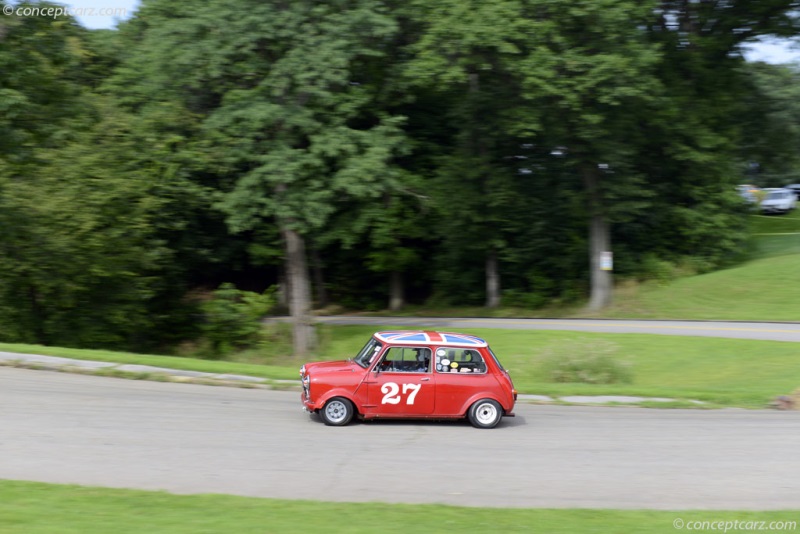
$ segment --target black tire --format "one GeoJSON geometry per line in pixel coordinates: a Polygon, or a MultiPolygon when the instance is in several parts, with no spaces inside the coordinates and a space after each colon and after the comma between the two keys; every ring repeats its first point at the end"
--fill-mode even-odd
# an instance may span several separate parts
{"type": "Polygon", "coordinates": [[[329,400],[319,412],[321,418],[325,425],[332,426],[343,426],[348,424],[353,418],[355,411],[352,402],[345,398],[340,397],[336,397],[329,400]]]}
{"type": "Polygon", "coordinates": [[[503,415],[503,411],[500,405],[496,401],[489,399],[481,399],[473,404],[469,409],[467,414],[469,422],[476,428],[488,429],[496,427],[499,423],[503,415]]]}

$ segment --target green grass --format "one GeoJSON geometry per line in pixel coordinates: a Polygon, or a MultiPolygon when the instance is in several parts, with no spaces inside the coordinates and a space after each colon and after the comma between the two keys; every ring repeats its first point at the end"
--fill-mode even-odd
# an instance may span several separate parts
{"type": "Polygon", "coordinates": [[[216,373],[239,374],[265,378],[280,379],[297,379],[300,362],[295,365],[265,365],[189,358],[174,356],[141,354],[109,351],[103,350],[80,349],[22,344],[0,343],[0,351],[27,354],[36,354],[85,360],[154,366],[174,369],[216,373]]]}
{"type": "MultiPolygon", "coordinates": [[[[507,366],[515,371],[515,379],[527,388],[533,388],[545,394],[561,395],[570,394],[616,394],[698,400],[729,406],[763,407],[777,395],[790,393],[800,385],[800,379],[791,370],[797,369],[797,348],[789,343],[711,338],[689,338],[632,334],[597,334],[583,339],[605,339],[618,345],[617,357],[631,364],[633,379],[632,384],[594,385],[541,383],[537,367],[524,365],[526,358],[518,353],[509,353],[507,366]]],[[[562,334],[546,334],[555,348],[564,343],[562,334]]]]}
{"type": "Polygon", "coordinates": [[[754,254],[763,257],[767,257],[790,254],[800,254],[800,234],[793,234],[787,234],[765,235],[760,237],[754,243],[754,254]]]}
{"type": "MultiPolygon", "coordinates": [[[[487,340],[511,375],[518,390],[523,393],[554,395],[634,395],[699,400],[727,406],[763,407],[775,396],[788,393],[800,387],[800,380],[796,374],[798,348],[794,343],[782,342],[701,337],[637,334],[611,334],[552,331],[484,329],[460,329],[465,333],[477,335],[487,340]],[[549,354],[572,350],[582,344],[604,343],[614,345],[613,357],[631,365],[634,380],[629,384],[597,385],[583,384],[557,384],[544,381],[542,375],[549,354]]],[[[373,327],[338,327],[328,335],[328,354],[332,357],[348,357],[356,352],[372,332],[373,327]]]]}
{"type": "Polygon", "coordinates": [[[544,331],[506,331],[477,329],[468,331],[487,339],[513,378],[515,385],[521,392],[559,396],[568,395],[628,395],[704,401],[715,405],[749,407],[765,407],[774,396],[789,393],[800,386],[800,380],[796,374],[798,349],[794,343],[715,338],[635,334],[596,334],[544,331]],[[614,347],[612,358],[630,364],[633,377],[632,383],[602,385],[549,383],[543,380],[544,365],[549,354],[565,353],[583,345],[595,345],[601,343],[609,344],[614,347]]]}
{"type": "MultiPolygon", "coordinates": [[[[777,521],[798,523],[798,512],[786,511],[754,512],[722,511],[635,511],[568,509],[483,509],[436,505],[416,505],[369,503],[337,503],[264,499],[219,495],[174,495],[166,493],[9,481],[0,481],[0,531],[6,534],[121,534],[157,533],[162,534],[276,533],[311,532],[339,533],[408,532],[424,533],[457,532],[462,534],[495,532],[556,533],[675,533],[674,521],[692,522],[699,521],[777,521]]],[[[784,531],[794,531],[791,524],[784,531]]]]}
{"type": "MultiPolygon", "coordinates": [[[[626,395],[673,398],[680,401],[699,400],[714,406],[764,407],[776,396],[790,393],[800,386],[796,371],[798,349],[794,343],[717,338],[637,334],[614,334],[486,329],[462,329],[466,333],[471,333],[487,339],[502,362],[510,371],[516,387],[522,393],[553,395],[626,395]],[[544,379],[549,357],[554,354],[571,354],[585,346],[610,345],[610,357],[631,365],[632,383],[597,385],[577,383],[551,383],[544,379]]],[[[16,352],[43,353],[80,359],[136,363],[210,372],[245,374],[275,379],[297,379],[297,371],[302,361],[288,358],[269,366],[189,359],[176,357],[139,355],[113,352],[16,345],[0,345],[0,350],[16,352]]],[[[320,327],[323,349],[311,359],[343,359],[353,356],[378,326],[325,326],[320,327]]]]}
{"type": "Polygon", "coordinates": [[[800,253],[756,260],[737,267],[696,276],[679,279],[665,286],[650,285],[636,287],[628,291],[623,287],[618,291],[613,306],[595,317],[616,318],[650,318],[673,319],[765,321],[800,321],[800,283],[795,283],[795,274],[800,272],[800,253]]]}
{"type": "Polygon", "coordinates": [[[795,210],[787,214],[781,215],[752,215],[750,219],[751,231],[754,236],[759,237],[764,234],[775,233],[800,233],[800,210],[795,210]]]}

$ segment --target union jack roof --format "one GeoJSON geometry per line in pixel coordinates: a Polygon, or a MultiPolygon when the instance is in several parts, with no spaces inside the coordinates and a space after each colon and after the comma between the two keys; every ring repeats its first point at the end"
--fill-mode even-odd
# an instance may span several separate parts
{"type": "Polygon", "coordinates": [[[376,333],[374,337],[383,342],[401,344],[418,344],[420,343],[442,345],[462,345],[478,347],[484,347],[488,346],[486,341],[475,336],[465,334],[445,332],[421,331],[385,331],[376,333]]]}

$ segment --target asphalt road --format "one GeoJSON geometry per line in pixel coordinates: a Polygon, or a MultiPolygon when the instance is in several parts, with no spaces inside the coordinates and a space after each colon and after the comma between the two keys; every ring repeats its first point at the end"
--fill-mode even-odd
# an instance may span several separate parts
{"type": "Polygon", "coordinates": [[[800,342],[800,323],[725,322],[719,321],[675,321],[580,319],[515,319],[493,318],[427,318],[405,317],[322,316],[314,319],[319,322],[342,325],[360,325],[391,326],[411,328],[455,329],[478,328],[496,328],[530,330],[565,330],[591,332],[620,333],[634,333],[668,335],[717,337],[800,342]]]}
{"type": "Polygon", "coordinates": [[[301,411],[297,393],[128,380],[0,367],[0,478],[171,491],[177,493],[223,493],[265,497],[357,502],[370,501],[446,504],[488,507],[570,507],[680,509],[792,509],[800,503],[800,412],[728,410],[708,411],[518,405],[517,418],[506,418],[495,430],[476,430],[465,423],[409,422],[358,423],[344,428],[330,428],[301,411]]]}

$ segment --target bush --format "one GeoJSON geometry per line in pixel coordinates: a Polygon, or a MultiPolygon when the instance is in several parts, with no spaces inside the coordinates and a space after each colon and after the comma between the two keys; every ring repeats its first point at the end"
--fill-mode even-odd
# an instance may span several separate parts
{"type": "Polygon", "coordinates": [[[630,363],[618,361],[614,356],[618,349],[616,344],[609,342],[587,340],[562,343],[555,347],[546,348],[540,363],[540,369],[546,381],[558,383],[576,383],[599,384],[631,383],[633,379],[630,363]]]}
{"type": "Polygon", "coordinates": [[[210,344],[209,351],[212,358],[220,358],[234,351],[247,348],[258,343],[262,329],[262,319],[276,304],[273,287],[261,294],[239,290],[229,283],[224,283],[213,294],[212,298],[201,305],[205,320],[202,329],[205,338],[210,344]]]}
{"type": "Polygon", "coordinates": [[[653,254],[646,254],[642,259],[639,270],[641,280],[654,280],[660,285],[664,285],[675,280],[679,275],[679,269],[673,263],[659,258],[653,254]]]}
{"type": "Polygon", "coordinates": [[[531,309],[536,309],[544,306],[547,302],[547,298],[539,293],[531,292],[527,292],[511,289],[503,290],[502,297],[502,302],[503,306],[512,307],[531,309]]]}

